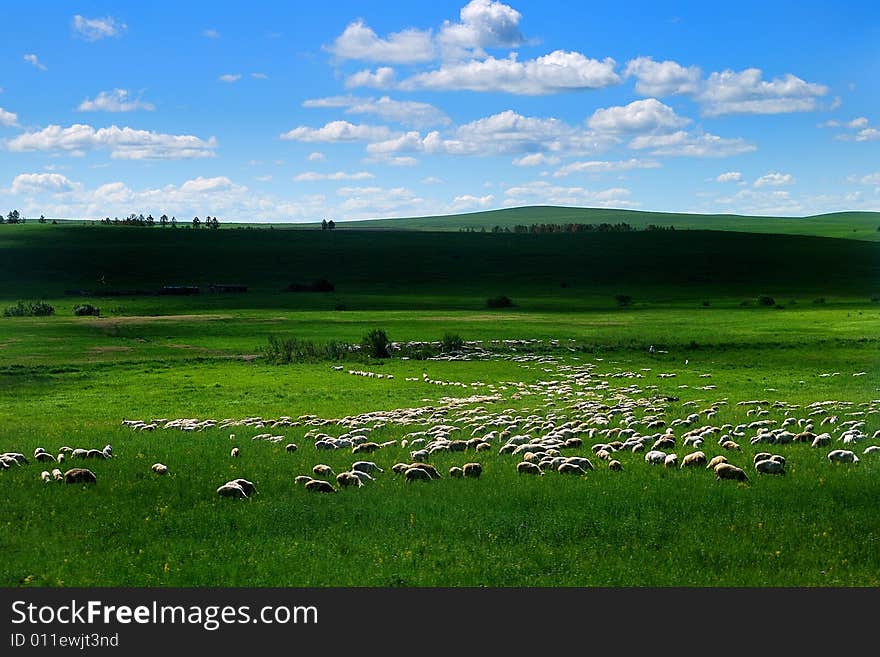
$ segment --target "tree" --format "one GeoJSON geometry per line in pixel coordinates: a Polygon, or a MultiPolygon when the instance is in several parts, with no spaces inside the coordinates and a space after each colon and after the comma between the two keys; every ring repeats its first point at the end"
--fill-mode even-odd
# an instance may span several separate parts
{"type": "Polygon", "coordinates": [[[155,220],[151,213],[149,214],[146,219],[146,224],[151,227],[155,225],[155,220]]]}
{"type": "Polygon", "coordinates": [[[335,223],[332,219],[328,221],[327,226],[328,230],[334,230],[335,228],[335,223]]]}
{"type": "Polygon", "coordinates": [[[326,219],[323,219],[321,223],[321,226],[322,230],[327,230],[328,226],[328,223],[326,219]]]}
{"type": "Polygon", "coordinates": [[[169,221],[169,220],[166,214],[162,214],[160,218],[160,226],[164,228],[165,227],[166,227],[169,221]]]}
{"type": "Polygon", "coordinates": [[[198,229],[200,226],[201,222],[198,216],[196,216],[193,220],[192,222],[193,228],[198,229]]]}
{"type": "Polygon", "coordinates": [[[47,223],[46,220],[45,216],[41,214],[38,220],[39,224],[43,224],[47,223]]]}
{"type": "Polygon", "coordinates": [[[219,222],[216,216],[214,216],[211,221],[211,228],[214,229],[218,229],[219,227],[219,222]]]}
{"type": "Polygon", "coordinates": [[[171,224],[172,228],[176,228],[177,226],[177,221],[175,216],[172,216],[171,220],[171,224]]]}

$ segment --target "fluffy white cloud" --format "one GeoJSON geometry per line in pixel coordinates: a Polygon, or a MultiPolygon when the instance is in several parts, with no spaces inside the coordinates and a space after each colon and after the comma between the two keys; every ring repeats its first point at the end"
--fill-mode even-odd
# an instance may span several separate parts
{"type": "Polygon", "coordinates": [[[764,187],[768,186],[773,187],[793,184],[795,182],[793,177],[791,174],[775,172],[771,172],[755,180],[754,185],[756,187],[764,187]]]}
{"type": "Polygon", "coordinates": [[[351,173],[342,171],[338,171],[330,173],[306,172],[299,174],[294,177],[294,181],[301,182],[333,181],[348,180],[362,180],[371,179],[375,177],[372,173],[364,171],[351,173]]]}
{"type": "Polygon", "coordinates": [[[532,153],[513,159],[512,164],[516,166],[526,167],[548,165],[555,165],[560,162],[560,158],[556,156],[548,156],[543,153],[532,153]]]}
{"type": "Polygon", "coordinates": [[[621,161],[584,161],[574,162],[564,166],[554,172],[553,176],[557,178],[564,177],[574,174],[581,173],[594,174],[612,172],[624,171],[636,169],[653,169],[661,167],[660,163],[648,160],[633,159],[621,161]]]}
{"type": "Polygon", "coordinates": [[[13,180],[11,186],[11,192],[14,194],[29,195],[38,194],[58,194],[75,191],[80,185],[71,181],[66,177],[60,174],[54,173],[32,173],[17,175],[13,180]]]}
{"type": "Polygon", "coordinates": [[[535,181],[525,184],[508,187],[505,191],[505,198],[504,205],[508,207],[537,204],[568,206],[621,207],[634,207],[640,205],[630,199],[630,190],[623,188],[612,188],[596,191],[589,190],[579,186],[567,187],[553,185],[544,181],[535,181]]]}
{"type": "Polygon", "coordinates": [[[880,189],[880,172],[877,172],[861,176],[851,176],[848,178],[848,182],[861,184],[864,185],[876,186],[880,189]]]}
{"type": "Polygon", "coordinates": [[[463,195],[455,196],[452,202],[448,207],[447,210],[454,212],[477,208],[484,209],[491,206],[495,199],[494,195],[477,196],[467,194],[463,195]]]}
{"type": "Polygon", "coordinates": [[[755,68],[751,68],[738,72],[730,70],[711,73],[698,97],[699,102],[703,105],[703,114],[707,116],[716,116],[728,114],[774,114],[814,110],[816,106],[816,99],[826,94],[828,90],[826,86],[807,82],[791,74],[768,81],[762,80],[762,70],[755,68]]]}
{"type": "Polygon", "coordinates": [[[76,34],[87,41],[96,41],[104,38],[121,36],[127,28],[127,25],[110,16],[99,18],[87,18],[80,15],[75,15],[72,20],[72,27],[76,34]]]}
{"type": "Polygon", "coordinates": [[[391,132],[387,127],[362,124],[353,124],[347,121],[332,121],[319,128],[313,128],[305,126],[300,126],[282,134],[281,139],[305,142],[326,142],[369,141],[389,138],[391,132]]]}
{"type": "Polygon", "coordinates": [[[625,106],[616,106],[596,110],[586,123],[594,130],[616,133],[642,133],[646,132],[659,133],[673,131],[690,123],[690,119],[677,115],[672,108],[653,98],[635,101],[625,106]]]}
{"type": "Polygon", "coordinates": [[[863,142],[880,140],[880,130],[869,126],[869,120],[865,117],[857,117],[847,122],[841,122],[834,120],[830,120],[819,124],[818,127],[823,128],[838,128],[844,130],[856,130],[856,132],[839,132],[833,139],[841,141],[850,141],[863,142]]]}
{"type": "Polygon", "coordinates": [[[383,89],[391,86],[395,83],[396,75],[394,69],[390,67],[379,67],[374,72],[368,69],[360,71],[348,77],[345,82],[346,88],[367,87],[383,89]]]}
{"type": "Polygon", "coordinates": [[[635,90],[641,94],[648,96],[664,96],[678,94],[692,94],[698,91],[701,78],[701,71],[697,66],[684,67],[674,61],[668,60],[661,62],[656,62],[650,57],[640,57],[628,62],[624,72],[625,77],[636,77],[635,90]]]}
{"type": "Polygon", "coordinates": [[[93,99],[85,99],[78,107],[79,111],[127,112],[139,110],[151,111],[155,109],[154,105],[143,101],[138,98],[133,98],[127,90],[123,89],[115,89],[112,91],[102,91],[93,99]]]}
{"type": "Polygon", "coordinates": [[[444,22],[437,38],[445,56],[450,57],[482,53],[482,49],[488,47],[512,47],[523,44],[524,38],[519,28],[521,14],[510,6],[494,0],[473,0],[460,10],[460,23],[444,22]]]}
{"type": "Polygon", "coordinates": [[[742,181],[742,173],[737,171],[732,171],[723,173],[716,177],[715,181],[721,183],[734,182],[738,182],[742,181]]]}
{"type": "Polygon", "coordinates": [[[17,114],[8,111],[0,107],[0,126],[8,126],[6,127],[16,126],[18,123],[18,118],[17,114]]]}
{"type": "Polygon", "coordinates": [[[303,107],[316,108],[346,108],[346,114],[366,114],[375,115],[386,120],[414,127],[426,127],[436,125],[448,125],[451,121],[447,115],[435,106],[422,102],[393,100],[386,95],[378,99],[349,96],[336,96],[324,98],[307,100],[303,102],[303,107]]]}
{"type": "Polygon", "coordinates": [[[342,187],[337,190],[337,195],[345,199],[337,209],[346,218],[360,218],[402,216],[423,213],[431,206],[426,204],[425,199],[418,196],[411,190],[405,187],[385,188],[377,187],[342,187]]]}
{"type": "Polygon", "coordinates": [[[36,54],[26,54],[23,56],[23,60],[38,69],[42,71],[46,71],[47,67],[40,62],[36,54]]]}
{"type": "Polygon", "coordinates": [[[340,36],[326,49],[340,59],[349,60],[360,60],[385,63],[407,64],[431,61],[436,54],[430,31],[424,31],[411,28],[400,32],[389,34],[387,38],[381,38],[361,19],[349,24],[340,36]]]}
{"type": "Polygon", "coordinates": [[[420,183],[428,185],[441,184],[445,182],[443,179],[435,176],[429,176],[420,180],[420,183]]]}
{"type": "Polygon", "coordinates": [[[651,154],[663,156],[723,157],[755,151],[757,147],[739,138],[724,138],[707,133],[693,133],[685,131],[678,131],[670,134],[652,135],[641,135],[633,139],[630,143],[630,147],[637,150],[644,149],[651,149],[651,154]]]}
{"type": "Polygon", "coordinates": [[[322,153],[316,151],[309,154],[306,159],[309,161],[322,161],[326,160],[326,156],[322,153]]]}
{"type": "Polygon", "coordinates": [[[543,95],[571,91],[601,88],[619,83],[620,79],[615,70],[615,61],[609,57],[601,61],[589,58],[578,52],[557,50],[539,58],[520,62],[515,52],[505,59],[498,59],[490,56],[484,59],[444,64],[439,69],[414,75],[400,83],[400,88],[408,90],[422,89],[435,90],[465,90],[485,92],[504,92],[523,95],[543,95]]]}
{"type": "Polygon", "coordinates": [[[190,135],[174,135],[134,129],[127,127],[120,128],[114,125],[107,128],[96,129],[90,125],[75,124],[65,128],[58,125],[51,125],[41,130],[22,134],[8,141],[7,148],[11,151],[58,151],[77,156],[98,149],[110,149],[112,159],[188,159],[214,156],[217,145],[215,137],[206,140],[190,135]]]}
{"type": "Polygon", "coordinates": [[[228,83],[232,83],[236,82],[241,79],[242,75],[240,74],[223,74],[218,77],[218,80],[228,83]]]}
{"type": "Polygon", "coordinates": [[[267,74],[260,72],[252,72],[251,74],[250,72],[250,77],[254,79],[264,80],[268,79],[269,76],[267,74]]]}
{"type": "Polygon", "coordinates": [[[854,141],[862,142],[867,141],[875,141],[880,139],[880,131],[875,128],[866,128],[859,131],[853,138],[854,141]]]}
{"type": "Polygon", "coordinates": [[[219,39],[221,35],[217,30],[208,28],[202,31],[202,36],[211,39],[219,39]]]}

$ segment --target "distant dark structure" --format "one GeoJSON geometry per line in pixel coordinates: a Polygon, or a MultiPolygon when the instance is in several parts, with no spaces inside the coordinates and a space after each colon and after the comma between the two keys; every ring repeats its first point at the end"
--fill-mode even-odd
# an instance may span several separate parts
{"type": "Polygon", "coordinates": [[[158,295],[194,295],[200,293],[200,288],[197,286],[164,286],[158,290],[158,295]]]}
{"type": "Polygon", "coordinates": [[[286,291],[293,292],[332,292],[335,290],[335,286],[327,280],[322,278],[310,283],[293,283],[287,286],[286,291]]]}
{"type": "Polygon", "coordinates": [[[246,293],[248,290],[248,286],[237,284],[210,284],[207,289],[212,293],[246,293]]]}

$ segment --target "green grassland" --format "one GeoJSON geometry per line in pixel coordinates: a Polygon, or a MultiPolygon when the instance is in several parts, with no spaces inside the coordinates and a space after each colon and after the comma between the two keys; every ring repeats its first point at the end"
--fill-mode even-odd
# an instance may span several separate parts
{"type": "Polygon", "coordinates": [[[804,217],[783,217],[713,214],[648,212],[636,210],[545,206],[528,206],[515,208],[442,216],[384,219],[353,222],[339,222],[338,227],[345,229],[386,229],[440,231],[455,231],[464,229],[489,230],[496,226],[513,229],[515,225],[550,224],[611,224],[626,223],[638,230],[650,225],[666,227],[673,226],[677,230],[709,230],[825,236],[876,241],[880,239],[880,212],[840,212],[804,217]]]}
{"type": "MultiPolygon", "coordinates": [[[[880,459],[865,455],[857,466],[831,466],[824,450],[798,444],[780,447],[788,462],[784,477],[760,477],[750,467],[752,454],[766,447],[747,444],[730,459],[750,472],[750,484],[717,481],[707,470],[672,470],[645,464],[641,454],[619,453],[625,471],[614,474],[592,456],[589,440],[570,454],[591,455],[597,468],[585,477],[516,475],[517,458],[492,452],[438,454],[430,460],[442,471],[470,460],[483,462],[483,478],[408,484],[388,471],[363,488],[322,497],[292,484],[320,461],[340,472],[356,458],[348,451],[316,451],[302,426],[278,430],[300,450],[249,439],[262,429],[132,432],[121,419],[316,416],[331,419],[372,411],[434,406],[496,386],[502,399],[482,405],[493,412],[548,413],[551,394],[516,394],[513,382],[534,387],[565,375],[565,367],[592,364],[610,385],[604,396],[668,395],[667,421],[726,398],[714,424],[752,421],[737,400],[782,400],[802,407],[823,399],[869,404],[880,395],[880,245],[864,240],[704,231],[539,235],[410,232],[152,229],[29,225],[0,227],[0,305],[45,298],[57,308],[54,317],[0,318],[0,452],[113,445],[114,459],[87,462],[99,478],[96,486],[46,485],[38,477],[43,463],[0,471],[0,586],[438,586],[632,586],[880,586],[880,513],[880,459]],[[437,340],[448,330],[472,340],[535,339],[543,342],[482,361],[389,360],[359,361],[271,366],[258,357],[269,335],[355,342],[370,328],[383,327],[392,340],[437,340]],[[99,292],[218,282],[248,284],[248,293],[186,296],[101,296],[99,292]],[[252,500],[220,499],[213,490],[235,477],[249,478],[260,490],[252,500]],[[289,282],[333,281],[333,293],[284,293],[289,282]],[[86,301],[101,307],[102,317],[72,317],[72,306],[86,301]],[[503,293],[514,299],[514,308],[490,310],[484,300],[503,293]],[[348,368],[394,374],[391,380],[350,376],[348,368]],[[154,461],[170,466],[165,478],[149,472],[154,461]],[[615,294],[632,295],[632,305],[618,308],[615,294]],[[426,384],[422,375],[467,386],[426,384]],[[758,306],[759,295],[773,296],[777,307],[758,306]],[[96,292],[93,296],[65,296],[66,289],[96,292]],[[553,361],[513,360],[531,353],[553,361]],[[242,458],[230,459],[231,445],[241,446],[242,458]]],[[[367,457],[385,467],[409,458],[407,448],[389,447],[367,457]]],[[[376,431],[376,440],[392,440],[421,427],[389,425],[376,431]]],[[[869,436],[880,427],[878,414],[863,416],[869,436]]],[[[709,457],[722,451],[711,440],[703,447],[709,457]]]]}

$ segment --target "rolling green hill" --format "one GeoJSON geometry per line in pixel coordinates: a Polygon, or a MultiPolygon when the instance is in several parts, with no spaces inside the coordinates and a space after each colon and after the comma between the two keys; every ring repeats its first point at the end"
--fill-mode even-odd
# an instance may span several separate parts
{"type": "Polygon", "coordinates": [[[399,229],[433,231],[456,231],[469,228],[490,230],[495,226],[512,229],[516,224],[527,225],[538,223],[569,223],[614,224],[623,222],[640,229],[650,224],[692,230],[714,230],[825,236],[875,241],[880,240],[880,212],[843,212],[804,217],[783,217],[668,213],[613,209],[544,206],[531,206],[465,214],[425,217],[385,219],[353,222],[339,221],[338,226],[342,229],[399,229]]]}

